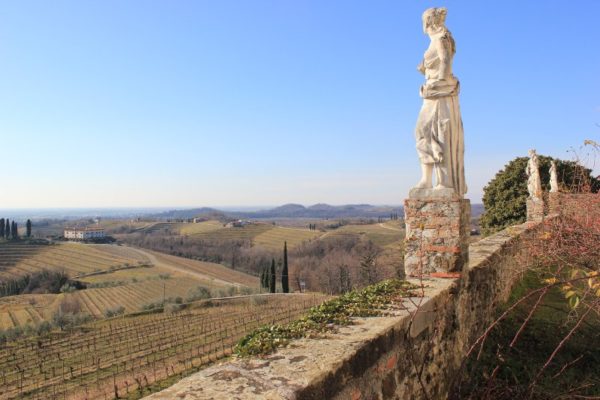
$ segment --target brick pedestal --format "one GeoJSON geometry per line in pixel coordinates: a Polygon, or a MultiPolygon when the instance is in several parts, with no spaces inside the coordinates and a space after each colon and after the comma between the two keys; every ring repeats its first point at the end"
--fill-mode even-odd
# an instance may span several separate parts
{"type": "Polygon", "coordinates": [[[411,198],[407,199],[404,204],[406,228],[405,251],[405,271],[407,276],[416,276],[438,272],[460,272],[468,260],[468,248],[470,232],[470,201],[466,199],[452,198],[414,198],[411,191],[411,198]]]}
{"type": "Polygon", "coordinates": [[[527,221],[542,221],[544,217],[544,202],[542,199],[534,198],[528,198],[526,203],[527,217],[527,221]]]}
{"type": "Polygon", "coordinates": [[[557,192],[552,192],[548,193],[548,213],[551,214],[560,214],[564,208],[563,193],[557,192]]]}

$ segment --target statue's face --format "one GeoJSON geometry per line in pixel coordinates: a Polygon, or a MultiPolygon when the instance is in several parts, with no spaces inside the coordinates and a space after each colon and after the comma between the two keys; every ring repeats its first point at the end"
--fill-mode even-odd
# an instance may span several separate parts
{"type": "Polygon", "coordinates": [[[422,16],[423,31],[424,33],[429,35],[431,34],[433,30],[432,27],[431,18],[429,17],[430,16],[426,14],[422,16]]]}

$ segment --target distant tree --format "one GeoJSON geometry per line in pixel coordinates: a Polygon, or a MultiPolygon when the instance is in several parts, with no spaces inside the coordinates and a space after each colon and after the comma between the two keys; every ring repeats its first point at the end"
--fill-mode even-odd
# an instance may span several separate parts
{"type": "Polygon", "coordinates": [[[282,289],[283,293],[289,293],[289,287],[288,266],[288,259],[287,246],[287,242],[284,242],[283,264],[282,275],[281,274],[282,285],[282,289]]]}
{"type": "Polygon", "coordinates": [[[0,238],[4,238],[5,234],[5,220],[4,218],[0,218],[0,238]]]}
{"type": "Polygon", "coordinates": [[[378,255],[376,251],[372,251],[363,256],[360,262],[360,275],[363,285],[370,285],[375,283],[378,281],[377,260],[378,255]]]}
{"type": "Polygon", "coordinates": [[[7,217],[5,225],[5,238],[8,239],[10,238],[11,232],[11,228],[10,221],[7,217]]]}
{"type": "Polygon", "coordinates": [[[268,269],[269,268],[263,267],[261,271],[260,278],[261,284],[261,288],[269,289],[270,287],[270,273],[268,269]]]}
{"type": "MultiPolygon", "coordinates": [[[[484,188],[483,202],[485,210],[480,221],[483,234],[488,235],[501,230],[509,226],[525,222],[526,216],[526,201],[528,197],[526,167],[529,157],[517,157],[508,163],[484,188]]],[[[556,161],[559,186],[563,191],[586,191],[597,192],[600,187],[600,181],[592,176],[590,170],[573,161],[566,161],[554,159],[556,161]]],[[[543,191],[549,191],[549,170],[552,157],[538,155],[539,168],[543,191]]]]}
{"type": "Polygon", "coordinates": [[[264,270],[261,270],[259,274],[259,278],[260,286],[261,290],[264,286],[264,270]]]}
{"type": "Polygon", "coordinates": [[[30,219],[28,219],[26,223],[26,235],[28,238],[31,237],[32,229],[32,224],[30,219]]]}
{"type": "Polygon", "coordinates": [[[11,231],[12,239],[18,239],[18,227],[16,222],[14,221],[12,222],[11,231]]]}
{"type": "Polygon", "coordinates": [[[275,259],[272,259],[272,261],[270,269],[270,277],[269,281],[270,287],[270,293],[276,293],[276,274],[275,259]]]}

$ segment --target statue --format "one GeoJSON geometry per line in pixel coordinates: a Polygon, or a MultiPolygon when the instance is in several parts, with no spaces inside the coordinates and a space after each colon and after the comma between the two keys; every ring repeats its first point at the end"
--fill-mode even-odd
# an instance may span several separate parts
{"type": "Polygon", "coordinates": [[[539,173],[539,169],[538,158],[535,149],[531,149],[529,152],[529,160],[527,164],[526,171],[528,178],[527,189],[528,187],[529,197],[531,199],[538,200],[542,200],[542,190],[540,177],[539,173]]]}
{"type": "Polygon", "coordinates": [[[433,192],[452,192],[461,198],[467,191],[464,175],[464,135],[458,100],[459,82],[452,72],[452,63],[455,52],[455,41],[445,25],[446,8],[430,8],[425,11],[422,18],[424,32],[431,38],[430,46],[425,52],[423,61],[418,65],[418,70],[425,75],[426,81],[421,87],[420,92],[423,102],[418,118],[415,131],[417,152],[421,163],[422,178],[413,190],[432,188],[432,174],[435,169],[436,186],[433,192]]]}
{"type": "Polygon", "coordinates": [[[558,187],[559,188],[557,176],[556,162],[553,160],[551,161],[550,174],[550,191],[551,193],[555,193],[559,191],[558,187]]]}

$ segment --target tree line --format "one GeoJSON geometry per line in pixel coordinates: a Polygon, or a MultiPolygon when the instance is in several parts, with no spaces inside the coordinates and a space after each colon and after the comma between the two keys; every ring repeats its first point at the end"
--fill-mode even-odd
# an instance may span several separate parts
{"type": "MultiPolygon", "coordinates": [[[[19,231],[18,225],[15,221],[11,221],[7,218],[0,218],[0,239],[5,238],[3,239],[9,240],[11,239],[16,241],[19,237],[19,231]]],[[[31,237],[32,223],[29,218],[26,223],[26,237],[31,237]]]]}
{"type": "MultiPolygon", "coordinates": [[[[276,283],[277,279],[275,258],[272,257],[270,267],[263,268],[260,273],[260,278],[261,288],[269,289],[269,293],[276,293],[276,283]]],[[[289,276],[288,263],[287,242],[284,242],[283,256],[282,265],[283,265],[281,273],[281,284],[283,293],[289,293],[289,276]]]]}

